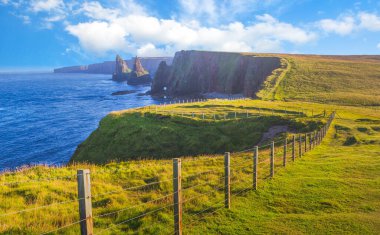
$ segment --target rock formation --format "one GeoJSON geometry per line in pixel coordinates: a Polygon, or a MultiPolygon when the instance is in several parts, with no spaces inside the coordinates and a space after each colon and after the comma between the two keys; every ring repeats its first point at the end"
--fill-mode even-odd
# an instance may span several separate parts
{"type": "MultiPolygon", "coordinates": [[[[116,65],[115,61],[105,61],[105,62],[93,64],[88,65],[74,66],[59,68],[54,69],[54,73],[74,73],[97,74],[114,74],[116,65]]],[[[149,73],[153,77],[161,61],[165,61],[168,65],[172,63],[173,57],[143,57],[139,58],[142,65],[149,73]]],[[[133,59],[125,60],[129,68],[133,68],[134,58],[133,59]]]]}
{"type": "Polygon", "coordinates": [[[142,84],[151,83],[152,81],[150,74],[144,69],[139,58],[136,56],[134,61],[133,68],[132,72],[129,74],[128,83],[128,84],[135,85],[142,84]]]}
{"type": "Polygon", "coordinates": [[[117,54],[116,59],[115,72],[112,77],[113,80],[118,81],[126,81],[129,79],[129,75],[131,71],[128,66],[126,62],[118,55],[117,54]]]}
{"type": "Polygon", "coordinates": [[[127,81],[128,84],[133,85],[147,84],[152,82],[151,76],[150,75],[144,68],[141,63],[140,59],[136,56],[134,60],[133,66],[133,70],[130,70],[126,62],[118,55],[116,57],[116,61],[115,72],[112,77],[113,80],[118,81],[127,81]]]}
{"type": "Polygon", "coordinates": [[[202,96],[209,93],[221,93],[230,95],[237,94],[241,94],[248,97],[254,97],[256,92],[258,91],[262,83],[273,71],[281,66],[280,58],[276,57],[265,57],[244,55],[239,53],[217,52],[193,51],[181,51],[176,53],[172,65],[168,65],[164,62],[161,62],[153,80],[151,91],[151,95],[184,96],[202,96]]]}

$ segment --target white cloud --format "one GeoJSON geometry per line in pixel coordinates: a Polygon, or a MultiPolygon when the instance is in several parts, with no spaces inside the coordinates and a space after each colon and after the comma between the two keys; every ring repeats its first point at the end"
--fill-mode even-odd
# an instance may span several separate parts
{"type": "Polygon", "coordinates": [[[86,16],[92,19],[101,20],[111,20],[116,18],[119,14],[119,10],[113,9],[103,8],[101,4],[98,2],[84,2],[84,3],[79,11],[79,12],[83,12],[86,16]]]}
{"type": "Polygon", "coordinates": [[[123,51],[128,48],[127,41],[126,43],[125,37],[127,34],[123,28],[116,24],[111,24],[106,22],[94,21],[95,22],[84,23],[80,23],[76,25],[69,25],[65,28],[69,33],[75,36],[79,39],[80,44],[85,50],[94,52],[95,53],[101,55],[108,51],[113,51],[118,50],[123,51]]]}
{"type": "Polygon", "coordinates": [[[0,0],[1,5],[2,4],[6,4],[5,5],[9,3],[9,0],[0,0]]]}
{"type": "Polygon", "coordinates": [[[343,36],[351,34],[355,31],[364,30],[372,31],[377,32],[375,31],[380,31],[380,16],[372,13],[364,12],[359,12],[349,16],[345,16],[341,15],[336,19],[324,19],[317,22],[317,26],[327,33],[335,33],[343,36]]]}
{"type": "Polygon", "coordinates": [[[190,18],[201,18],[206,19],[210,22],[215,22],[217,18],[218,13],[217,11],[218,7],[215,6],[215,4],[214,0],[180,0],[179,2],[182,8],[183,13],[182,17],[184,18],[184,22],[190,18]]]}
{"type": "Polygon", "coordinates": [[[46,11],[50,11],[58,9],[64,6],[64,4],[63,0],[34,0],[30,2],[31,8],[32,11],[37,12],[46,11]]]}
{"type": "Polygon", "coordinates": [[[378,49],[380,49],[380,43],[378,43],[377,46],[378,49]]]}
{"type": "Polygon", "coordinates": [[[336,20],[330,19],[324,19],[319,21],[318,24],[320,28],[326,32],[331,33],[335,33],[341,35],[347,35],[351,33],[352,33],[356,26],[354,17],[348,16],[344,17],[342,17],[336,20]]]}
{"type": "Polygon", "coordinates": [[[366,13],[367,12],[362,12],[358,15],[360,22],[360,27],[372,31],[380,31],[380,17],[374,14],[366,13]]]}
{"type": "Polygon", "coordinates": [[[143,45],[139,48],[137,50],[136,56],[145,56],[150,57],[167,55],[172,56],[175,52],[175,50],[169,46],[167,46],[163,48],[156,48],[156,46],[154,44],[150,43],[143,45]]]}
{"type": "MultiPolygon", "coordinates": [[[[264,0],[266,1],[258,0],[197,0],[179,0],[180,10],[180,18],[181,22],[185,22],[196,18],[202,22],[206,22],[210,25],[214,25],[233,21],[242,16],[247,16],[261,9],[262,10],[279,3],[282,0],[264,0]]],[[[282,4],[292,4],[292,0],[282,4]]]]}
{"type": "MultiPolygon", "coordinates": [[[[217,50],[222,51],[246,51],[267,52],[281,49],[282,43],[291,43],[296,44],[309,42],[315,39],[317,35],[288,23],[282,22],[267,14],[258,16],[256,22],[245,25],[240,22],[234,22],[226,25],[212,26],[201,26],[197,20],[185,22],[178,21],[174,19],[162,19],[144,14],[127,14],[111,9],[104,8],[99,2],[95,3],[87,3],[83,5],[82,10],[86,15],[95,21],[91,22],[67,25],[66,29],[70,34],[78,38],[79,42],[86,51],[102,54],[112,51],[121,51],[131,54],[138,54],[144,56],[150,54],[155,56],[162,55],[171,55],[176,51],[186,49],[217,50]]],[[[190,8],[195,6],[189,5],[190,8]]]]}

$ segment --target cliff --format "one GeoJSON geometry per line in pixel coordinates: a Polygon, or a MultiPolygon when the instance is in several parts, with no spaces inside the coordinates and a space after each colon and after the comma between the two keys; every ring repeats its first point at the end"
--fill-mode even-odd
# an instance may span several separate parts
{"type": "Polygon", "coordinates": [[[248,97],[254,97],[256,92],[260,89],[262,82],[276,69],[280,68],[281,64],[281,57],[253,56],[244,55],[239,53],[217,52],[191,51],[181,51],[176,53],[172,65],[161,62],[153,80],[151,91],[152,95],[184,96],[189,95],[202,95],[214,92],[226,94],[241,94],[248,97]]]}
{"type": "MultiPolygon", "coordinates": [[[[115,73],[115,68],[116,66],[115,61],[104,61],[106,62],[93,64],[88,65],[74,66],[59,68],[54,69],[54,73],[77,73],[100,74],[111,74],[115,73]]],[[[141,57],[140,60],[143,67],[144,67],[153,77],[161,61],[165,61],[168,65],[172,63],[173,57],[141,57]]],[[[125,60],[129,68],[133,68],[134,59],[125,60]]]]}

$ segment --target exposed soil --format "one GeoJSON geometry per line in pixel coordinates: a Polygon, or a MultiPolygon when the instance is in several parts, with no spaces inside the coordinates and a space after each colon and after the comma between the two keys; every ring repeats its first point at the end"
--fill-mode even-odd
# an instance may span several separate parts
{"type": "Polygon", "coordinates": [[[274,138],[277,135],[281,133],[287,132],[289,128],[287,127],[289,126],[279,125],[278,126],[274,126],[270,127],[268,131],[264,133],[263,134],[262,138],[258,144],[259,145],[269,140],[274,138]]]}

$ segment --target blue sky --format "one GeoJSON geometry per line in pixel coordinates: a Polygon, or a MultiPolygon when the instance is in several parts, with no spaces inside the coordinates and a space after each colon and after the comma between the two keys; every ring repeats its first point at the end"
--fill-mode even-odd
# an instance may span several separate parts
{"type": "Polygon", "coordinates": [[[380,54],[380,1],[368,0],[359,1],[343,0],[236,0],[232,1],[222,0],[110,0],[106,1],[42,0],[0,0],[0,25],[1,29],[0,44],[0,70],[25,69],[41,69],[72,65],[87,64],[114,59],[116,52],[126,58],[136,55],[143,56],[163,56],[174,55],[175,51],[192,49],[222,51],[241,51],[287,53],[326,54],[380,54]]]}

